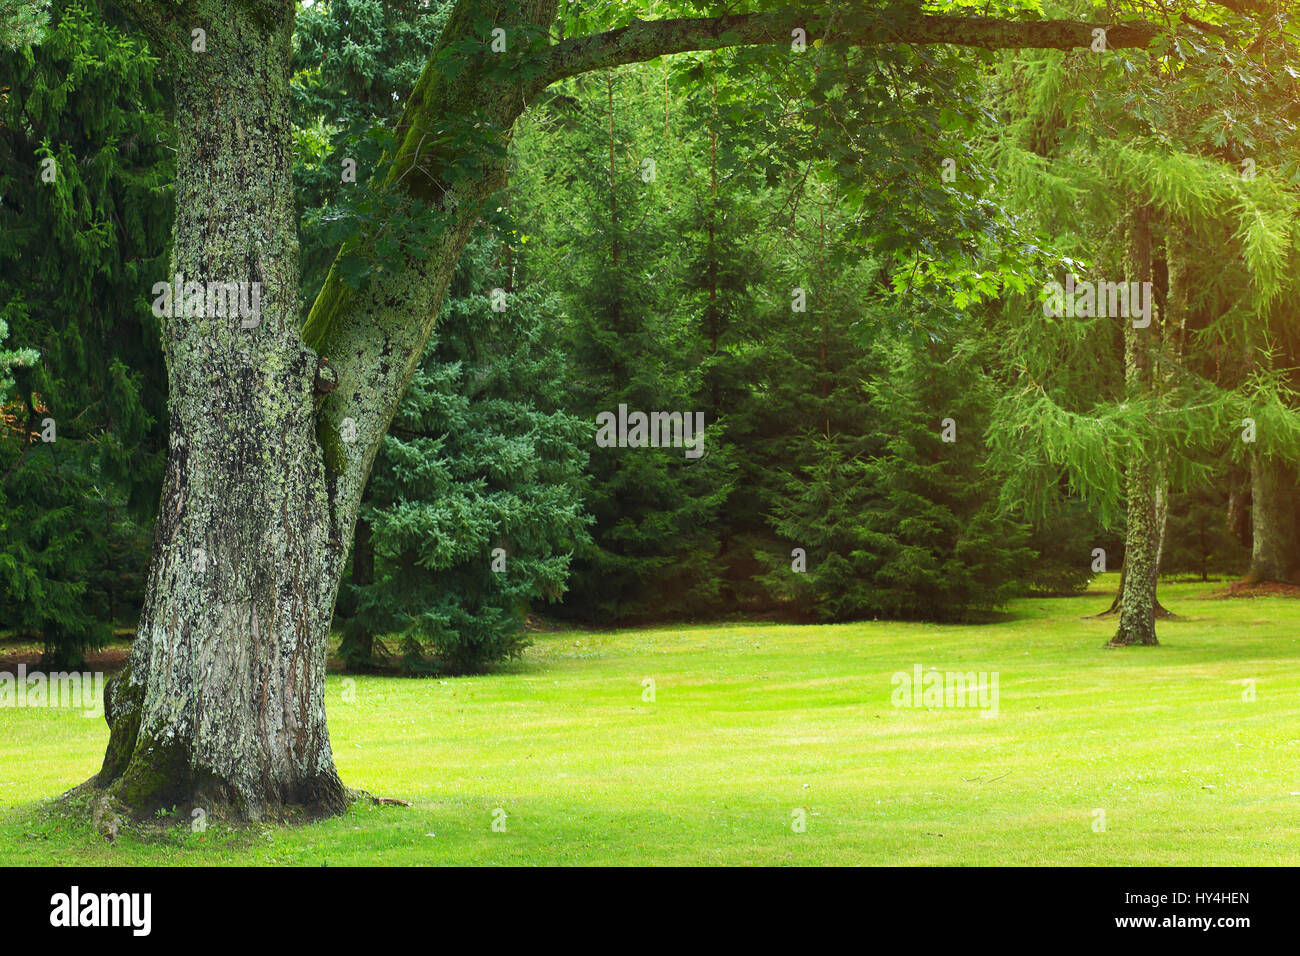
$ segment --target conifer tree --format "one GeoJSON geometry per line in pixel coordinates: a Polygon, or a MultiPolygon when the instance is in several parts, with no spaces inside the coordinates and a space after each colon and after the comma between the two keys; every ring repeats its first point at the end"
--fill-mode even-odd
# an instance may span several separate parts
{"type": "Polygon", "coordinates": [[[806,572],[774,562],[766,581],[794,592],[804,613],[825,621],[874,617],[957,620],[1000,607],[1019,590],[1032,553],[1027,546],[1027,528],[998,513],[999,478],[985,467],[984,435],[994,397],[994,383],[980,363],[973,340],[917,340],[911,330],[889,327],[890,306],[877,303],[864,322],[858,302],[841,302],[839,311],[854,321],[829,322],[828,351],[835,366],[856,349],[870,357],[836,373],[825,404],[844,416],[823,418],[822,430],[808,435],[808,463],[791,476],[775,508],[774,523],[783,538],[805,549],[806,572]],[[871,339],[854,341],[850,329],[871,326],[871,339]]]}
{"type": "Polygon", "coordinates": [[[548,333],[558,303],[539,288],[511,290],[504,270],[493,262],[494,244],[486,233],[470,243],[448,295],[434,345],[426,351],[373,470],[362,516],[368,527],[372,581],[349,586],[355,592],[340,654],[353,670],[371,665],[376,641],[399,655],[410,672],[475,673],[515,656],[525,647],[524,618],[532,605],[557,601],[565,591],[571,554],[587,540],[582,504],[582,475],[588,431],[584,423],[556,407],[561,395],[561,362],[548,333]],[[504,310],[493,311],[494,291],[504,310]]]}
{"type": "Polygon", "coordinates": [[[699,405],[719,428],[718,442],[729,451],[736,473],[716,521],[722,584],[717,607],[720,614],[770,609],[775,601],[761,579],[774,557],[790,550],[775,533],[768,518],[787,460],[781,453],[782,436],[793,435],[803,421],[806,402],[784,407],[773,398],[783,394],[791,370],[782,351],[795,345],[791,327],[805,322],[807,314],[792,312],[786,293],[809,277],[779,270],[786,241],[782,211],[794,192],[783,180],[784,167],[762,144],[783,120],[780,98],[773,103],[772,91],[755,89],[753,76],[717,68],[720,64],[703,61],[678,68],[682,84],[694,92],[680,98],[680,136],[688,142],[687,173],[688,248],[681,288],[702,344],[699,405]]]}
{"type": "MultiPolygon", "coordinates": [[[[682,279],[672,235],[681,228],[678,208],[666,197],[681,186],[660,152],[654,177],[645,174],[646,99],[619,74],[573,84],[572,135],[548,150],[540,141],[525,158],[538,180],[566,183],[569,200],[542,224],[543,238],[558,224],[575,237],[568,245],[560,280],[568,317],[564,339],[573,375],[566,406],[589,422],[594,440],[598,415],[677,413],[699,441],[696,447],[650,447],[651,436],[627,430],[626,441],[592,445],[587,507],[594,519],[592,545],[579,552],[564,613],[604,622],[654,616],[699,614],[717,607],[721,578],[717,516],[727,493],[732,465],[701,400],[705,380],[701,363],[711,345],[680,292],[682,279]],[[705,435],[694,434],[699,419],[705,421],[705,435]]],[[[553,106],[558,113],[568,108],[561,100],[553,106]]]]}
{"type": "MultiPolygon", "coordinates": [[[[377,456],[358,520],[350,573],[337,601],[344,636],[338,653],[349,670],[367,670],[384,657],[398,657],[407,672],[468,673],[482,671],[517,654],[526,644],[524,618],[532,604],[557,600],[566,587],[570,552],[587,539],[580,509],[586,432],[557,406],[559,361],[546,329],[557,321],[555,300],[541,287],[516,287],[509,225],[482,229],[466,249],[444,302],[438,325],[377,456]]],[[[304,12],[297,31],[298,193],[305,210],[303,302],[309,302],[325,279],[340,222],[384,216],[366,180],[387,141],[372,129],[395,121],[450,8],[444,3],[405,7],[368,0],[347,0],[304,12]]]]}
{"type": "Polygon", "coordinates": [[[145,41],[96,1],[55,2],[50,28],[37,47],[0,51],[0,322],[8,325],[12,344],[40,356],[12,370],[0,435],[0,492],[6,512],[0,522],[0,627],[13,627],[44,640],[46,666],[75,666],[85,649],[105,640],[114,617],[130,623],[139,606],[166,434],[166,376],[146,289],[167,277],[167,251],[171,216],[168,99],[145,41]]]}
{"type": "MultiPolygon", "coordinates": [[[[1273,454],[1295,455],[1298,418],[1282,410],[1284,399],[1270,368],[1252,376],[1233,355],[1250,354],[1275,325],[1268,317],[1288,271],[1293,201],[1274,177],[1246,175],[1237,160],[1245,144],[1229,144],[1220,108],[1221,85],[1178,67],[1160,51],[1103,60],[1100,72],[1053,54],[1022,57],[1009,67],[998,101],[1015,105],[1014,116],[993,133],[992,157],[1011,206],[1032,231],[1036,222],[1064,241],[1038,240],[1060,258],[1050,269],[1057,284],[1078,277],[1085,292],[1095,282],[1149,282],[1149,311],[1114,313],[1114,303],[1098,292],[1091,306],[1073,295],[1070,309],[1042,320],[1043,301],[1023,303],[1003,346],[1020,383],[1001,399],[993,433],[1000,460],[1019,474],[1014,494],[1039,504],[1066,473],[1070,489],[1090,502],[1104,522],[1116,527],[1121,510],[1126,538],[1115,644],[1155,644],[1156,586],[1169,495],[1206,480],[1219,461],[1248,462],[1252,446],[1237,439],[1243,419],[1269,418],[1268,445],[1273,454]]],[[[1286,134],[1261,124],[1253,131],[1231,130],[1246,142],[1286,134]]],[[[1196,47],[1179,47],[1183,57],[1205,54],[1196,47]]]]}

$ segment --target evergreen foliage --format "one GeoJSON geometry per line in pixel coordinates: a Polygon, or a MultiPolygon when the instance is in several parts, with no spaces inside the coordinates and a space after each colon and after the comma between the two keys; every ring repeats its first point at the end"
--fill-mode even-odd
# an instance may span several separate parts
{"type": "Polygon", "coordinates": [[[114,620],[131,621],[139,606],[166,434],[165,375],[148,289],[166,277],[170,223],[168,99],[146,44],[94,1],[56,2],[53,21],[39,46],[0,52],[0,323],[26,358],[7,375],[0,454],[0,624],[43,639],[47,664],[76,664],[84,650],[105,641],[114,620]]]}
{"type": "Polygon", "coordinates": [[[523,626],[531,604],[558,601],[565,589],[572,552],[587,541],[581,494],[587,427],[555,404],[561,396],[560,358],[546,335],[554,318],[555,302],[533,288],[510,296],[506,312],[493,313],[483,281],[502,277],[492,262],[493,244],[481,235],[468,249],[445,305],[435,344],[426,353],[375,465],[361,519],[368,524],[374,565],[372,582],[350,586],[354,610],[346,626],[344,657],[353,669],[370,665],[373,641],[392,642],[410,672],[474,673],[516,656],[527,644],[523,626]]]}
{"type": "MultiPolygon", "coordinates": [[[[530,605],[556,601],[565,591],[571,553],[587,540],[581,509],[586,430],[559,406],[561,365],[549,332],[558,305],[543,286],[517,284],[508,231],[483,230],[469,245],[444,303],[438,326],[377,457],[360,516],[350,576],[338,600],[344,635],[339,655],[351,670],[368,669],[385,657],[398,657],[407,672],[476,673],[513,657],[528,643],[523,629],[530,605]],[[503,312],[493,311],[492,289],[506,293],[503,312]]],[[[449,13],[447,3],[408,8],[366,0],[348,0],[305,11],[297,32],[298,190],[304,209],[304,307],[312,301],[334,257],[340,227],[383,214],[366,182],[388,137],[374,133],[394,121],[449,13]],[[356,163],[355,181],[342,173],[348,160],[356,163]]]]}

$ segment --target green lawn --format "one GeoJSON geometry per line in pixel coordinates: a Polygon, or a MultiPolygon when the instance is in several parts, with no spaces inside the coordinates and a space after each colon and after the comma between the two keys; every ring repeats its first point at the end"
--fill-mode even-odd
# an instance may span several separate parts
{"type": "Polygon", "coordinates": [[[0,709],[0,864],[1063,864],[1298,864],[1300,853],[1300,602],[1279,598],[1208,600],[1218,585],[1164,585],[1161,599],[1182,618],[1159,624],[1161,648],[1102,649],[1115,623],[1084,619],[1104,607],[1113,574],[1088,597],[1017,601],[1008,620],[988,626],[945,627],[880,622],[837,626],[727,625],[544,635],[508,674],[454,680],[358,678],[353,703],[345,702],[345,678],[330,674],[327,693],[336,760],[346,783],[412,802],[412,807],[360,805],[341,819],[295,828],[222,829],[102,842],[83,825],[51,813],[42,802],[95,772],[108,734],[103,723],[66,711],[0,709]],[[990,719],[974,709],[907,709],[891,707],[891,675],[918,665],[946,670],[998,672],[1000,713],[990,719]],[[655,703],[642,702],[645,678],[655,680],[655,703]],[[505,833],[491,828],[495,809],[505,812],[505,833]],[[806,832],[791,827],[797,809],[806,811],[806,832]],[[1093,829],[1097,809],[1105,811],[1105,832],[1093,829]],[[1243,700],[1246,679],[1254,680],[1255,700],[1243,700]]]}

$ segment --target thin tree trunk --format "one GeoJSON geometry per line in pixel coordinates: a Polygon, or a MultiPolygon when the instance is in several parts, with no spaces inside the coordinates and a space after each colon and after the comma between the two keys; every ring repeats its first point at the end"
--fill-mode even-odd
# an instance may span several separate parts
{"type": "MultiPolygon", "coordinates": [[[[1093,616],[1098,619],[1102,619],[1116,615],[1121,611],[1124,590],[1125,570],[1126,565],[1122,563],[1120,572],[1122,576],[1111,604],[1107,610],[1093,616]]],[[[1162,605],[1157,596],[1154,608],[1154,619],[1158,620],[1171,618],[1176,616],[1162,605]]]]}
{"type": "MultiPolygon", "coordinates": [[[[339,656],[348,671],[366,671],[372,669],[374,662],[374,634],[363,620],[355,619],[348,622],[339,650],[339,656]]],[[[358,518],[355,529],[352,563],[352,585],[359,590],[374,583],[374,547],[371,527],[368,521],[358,518]]]]}
{"type": "Polygon", "coordinates": [[[1153,645],[1157,643],[1154,626],[1154,613],[1156,598],[1158,527],[1156,519],[1153,469],[1140,452],[1132,452],[1130,456],[1126,480],[1128,525],[1126,535],[1126,558],[1127,572],[1124,577],[1119,626],[1111,645],[1118,646],[1137,644],[1153,645]]]}
{"type": "Polygon", "coordinates": [[[614,106],[614,92],[613,69],[606,72],[608,99],[609,129],[608,140],[611,230],[610,237],[612,266],[617,269],[619,261],[618,222],[617,194],[616,189],[614,106]]]}
{"type": "Polygon", "coordinates": [[[1122,605],[1122,601],[1124,589],[1124,583],[1126,575],[1126,564],[1122,564],[1120,571],[1121,577],[1115,594],[1111,604],[1106,611],[1096,615],[1097,618],[1104,618],[1118,613],[1122,605]]]}
{"type": "MultiPolygon", "coordinates": [[[[1118,629],[1110,644],[1115,646],[1156,644],[1155,615],[1160,527],[1157,512],[1157,490],[1158,470],[1149,449],[1136,439],[1129,449],[1126,473],[1127,515],[1125,550],[1125,568],[1118,629]]],[[[1124,333],[1126,390],[1134,396],[1154,388],[1150,354],[1157,330],[1154,317],[1150,328],[1135,329],[1131,321],[1125,320],[1124,333]]],[[[1133,280],[1140,282],[1149,281],[1151,276],[1151,250],[1150,209],[1144,206],[1135,213],[1132,235],[1133,280]]]]}
{"type": "Polygon", "coordinates": [[[1158,469],[1155,507],[1157,530],[1156,565],[1158,574],[1162,562],[1168,524],[1168,485],[1162,474],[1162,470],[1158,469]]]}
{"type": "Polygon", "coordinates": [[[1242,545],[1253,550],[1252,509],[1252,476],[1234,468],[1229,475],[1229,493],[1226,524],[1229,534],[1242,545]]]}

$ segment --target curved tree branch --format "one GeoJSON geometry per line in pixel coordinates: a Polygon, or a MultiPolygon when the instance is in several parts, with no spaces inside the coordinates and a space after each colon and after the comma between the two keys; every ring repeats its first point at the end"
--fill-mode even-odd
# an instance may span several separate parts
{"type": "MultiPolygon", "coordinates": [[[[628,26],[597,34],[560,41],[547,49],[541,80],[542,87],[561,79],[602,68],[649,60],[665,54],[791,42],[793,30],[804,28],[810,40],[815,38],[818,25],[796,12],[740,14],[713,18],[685,18],[651,21],[636,20],[628,26]]],[[[1064,20],[1012,21],[993,18],[920,15],[906,21],[882,20],[835,38],[837,42],[855,46],[895,44],[946,44],[987,49],[1075,49],[1092,45],[1096,28],[1106,29],[1106,46],[1111,49],[1147,47],[1163,28],[1153,23],[1138,21],[1104,24],[1064,20]]]]}
{"type": "Polygon", "coordinates": [[[1266,0],[1209,0],[1209,2],[1243,16],[1268,16],[1276,12],[1274,4],[1266,0]]]}

